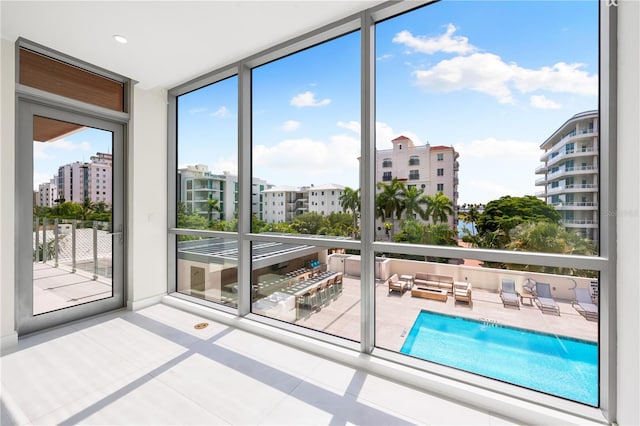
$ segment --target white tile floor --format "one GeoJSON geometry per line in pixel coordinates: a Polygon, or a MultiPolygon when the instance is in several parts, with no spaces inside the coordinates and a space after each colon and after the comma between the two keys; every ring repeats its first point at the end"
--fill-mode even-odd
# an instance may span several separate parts
{"type": "Polygon", "coordinates": [[[353,424],[376,425],[427,424],[512,424],[488,412],[472,409],[281,344],[165,305],[160,304],[135,312],[120,311],[21,339],[16,350],[1,358],[2,404],[2,424],[46,425],[51,424],[154,425],[266,424],[279,425],[353,424]],[[205,321],[211,325],[198,331],[193,325],[205,321]]]}

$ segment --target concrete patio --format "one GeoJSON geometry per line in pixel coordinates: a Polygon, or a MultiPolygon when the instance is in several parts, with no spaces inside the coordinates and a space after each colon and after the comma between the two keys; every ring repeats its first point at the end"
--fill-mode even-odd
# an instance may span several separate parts
{"type": "MultiPolygon", "coordinates": [[[[460,302],[456,303],[450,294],[446,302],[412,297],[410,290],[401,294],[397,292],[389,292],[385,281],[377,280],[376,285],[376,346],[399,352],[407,335],[421,310],[425,310],[473,319],[493,324],[505,325],[596,342],[598,338],[598,323],[594,321],[587,321],[569,302],[557,301],[560,308],[560,316],[543,313],[535,304],[529,306],[526,299],[519,309],[504,307],[498,293],[482,290],[473,290],[473,306],[460,302]]],[[[360,279],[351,277],[344,277],[344,292],[339,298],[306,319],[297,321],[302,326],[358,341],[360,330],[360,279]]]]}

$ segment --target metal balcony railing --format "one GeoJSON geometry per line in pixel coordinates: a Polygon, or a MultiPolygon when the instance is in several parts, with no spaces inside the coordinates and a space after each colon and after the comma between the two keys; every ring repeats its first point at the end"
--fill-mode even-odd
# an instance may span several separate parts
{"type": "Polygon", "coordinates": [[[74,273],[79,269],[92,273],[95,281],[98,277],[111,279],[112,275],[112,259],[113,237],[122,232],[111,232],[110,227],[110,222],[57,219],[34,217],[33,230],[33,263],[46,263],[55,267],[66,266],[74,273]]]}

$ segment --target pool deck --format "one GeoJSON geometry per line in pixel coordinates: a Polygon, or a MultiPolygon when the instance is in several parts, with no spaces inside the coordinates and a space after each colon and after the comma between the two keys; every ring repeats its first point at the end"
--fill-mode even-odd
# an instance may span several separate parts
{"type": "MultiPolygon", "coordinates": [[[[481,290],[472,290],[473,303],[471,307],[465,302],[455,302],[450,294],[446,302],[413,297],[410,291],[406,291],[402,295],[398,292],[388,292],[388,287],[385,281],[376,281],[376,346],[399,352],[420,311],[425,310],[483,321],[489,324],[505,325],[596,342],[598,338],[598,321],[588,321],[568,302],[556,300],[560,310],[560,316],[544,313],[534,304],[529,306],[526,299],[519,309],[503,306],[499,294],[481,290]]],[[[360,340],[360,279],[351,277],[344,277],[344,293],[336,300],[304,320],[299,320],[297,324],[317,330],[358,341],[360,340]]]]}

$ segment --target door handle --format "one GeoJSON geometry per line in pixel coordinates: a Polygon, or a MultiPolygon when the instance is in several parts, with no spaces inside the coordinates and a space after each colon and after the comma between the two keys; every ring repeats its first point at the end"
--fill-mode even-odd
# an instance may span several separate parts
{"type": "Polygon", "coordinates": [[[118,231],[110,232],[109,232],[105,234],[111,236],[115,235],[118,235],[119,237],[120,242],[123,242],[124,238],[123,224],[118,227],[118,231]]]}

